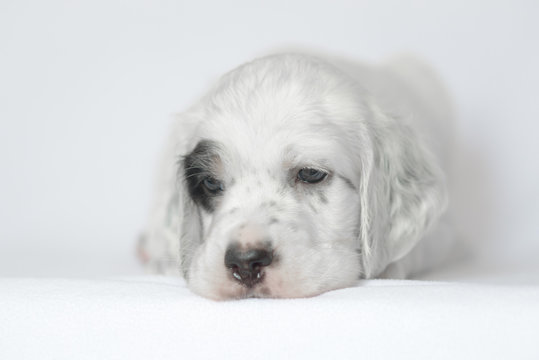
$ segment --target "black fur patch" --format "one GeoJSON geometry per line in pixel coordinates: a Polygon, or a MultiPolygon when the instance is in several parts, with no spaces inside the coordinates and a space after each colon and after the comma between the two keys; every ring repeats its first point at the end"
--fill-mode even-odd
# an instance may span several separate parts
{"type": "Polygon", "coordinates": [[[216,161],[218,161],[218,157],[217,153],[218,147],[215,142],[208,140],[201,140],[196,146],[193,151],[184,157],[181,163],[185,182],[190,196],[194,202],[209,212],[214,212],[217,198],[221,196],[223,192],[211,193],[203,185],[204,180],[208,177],[218,179],[215,173],[216,161]]]}

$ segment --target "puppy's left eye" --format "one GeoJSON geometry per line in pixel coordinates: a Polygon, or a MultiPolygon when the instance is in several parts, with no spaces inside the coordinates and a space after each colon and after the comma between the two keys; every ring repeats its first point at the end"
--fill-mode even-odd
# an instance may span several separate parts
{"type": "Polygon", "coordinates": [[[223,191],[224,189],[223,184],[218,180],[212,177],[206,177],[202,182],[202,184],[207,191],[212,194],[217,194],[223,191]]]}
{"type": "Polygon", "coordinates": [[[328,174],[325,172],[316,169],[308,168],[303,168],[298,172],[297,177],[298,180],[306,183],[313,184],[318,183],[325,179],[328,174]]]}

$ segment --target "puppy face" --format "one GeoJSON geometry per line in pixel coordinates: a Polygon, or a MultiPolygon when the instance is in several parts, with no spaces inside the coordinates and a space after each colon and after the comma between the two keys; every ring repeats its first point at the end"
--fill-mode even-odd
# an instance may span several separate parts
{"type": "Polygon", "coordinates": [[[199,141],[195,148],[184,160],[184,174],[191,197],[199,213],[202,243],[194,255],[189,268],[189,282],[194,291],[215,298],[258,296],[291,297],[313,295],[332,288],[350,285],[359,277],[358,230],[359,197],[356,184],[351,179],[347,161],[332,154],[346,154],[346,147],[339,143],[337,137],[326,137],[332,130],[330,123],[322,133],[299,132],[293,128],[265,131],[244,141],[252,145],[244,148],[229,139],[216,136],[199,141]],[[256,251],[266,251],[271,260],[268,264],[252,271],[241,273],[242,268],[248,269],[250,264],[240,261],[232,267],[224,259],[234,249],[241,254],[256,251]]]}
{"type": "Polygon", "coordinates": [[[232,85],[219,91],[210,101],[214,107],[205,110],[204,119],[197,128],[191,150],[183,159],[180,175],[183,179],[192,207],[190,211],[198,216],[197,247],[184,264],[190,286],[195,292],[216,299],[251,297],[298,297],[315,295],[327,290],[351,285],[360,277],[359,218],[360,207],[359,184],[360,162],[356,135],[360,127],[361,108],[352,100],[341,94],[346,86],[337,83],[332,93],[315,89],[312,85],[326,87],[325,83],[316,84],[316,75],[279,78],[280,72],[270,68],[258,69],[255,79],[251,72],[237,74],[236,81],[245,81],[247,89],[239,89],[232,85]],[[248,98],[229,96],[242,90],[249,93],[248,98]]]}
{"type": "Polygon", "coordinates": [[[245,65],[226,75],[212,91],[184,117],[190,125],[181,127],[182,151],[178,174],[180,206],[179,215],[181,267],[191,289],[200,295],[219,300],[252,297],[302,297],[316,295],[329,290],[353,285],[359,278],[376,275],[390,263],[406,254],[416,243],[424,231],[443,208],[434,168],[410,131],[383,114],[353,81],[333,67],[311,58],[292,56],[278,56],[261,59],[245,65]]]}

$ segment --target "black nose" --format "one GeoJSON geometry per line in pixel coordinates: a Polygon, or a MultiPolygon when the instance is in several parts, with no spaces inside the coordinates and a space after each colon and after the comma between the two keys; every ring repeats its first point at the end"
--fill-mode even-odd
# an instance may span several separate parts
{"type": "Polygon", "coordinates": [[[272,251],[268,249],[264,248],[247,249],[244,251],[234,244],[227,249],[225,256],[225,266],[231,270],[233,277],[241,283],[249,287],[250,287],[262,280],[262,268],[271,264],[273,259],[272,251]]]}

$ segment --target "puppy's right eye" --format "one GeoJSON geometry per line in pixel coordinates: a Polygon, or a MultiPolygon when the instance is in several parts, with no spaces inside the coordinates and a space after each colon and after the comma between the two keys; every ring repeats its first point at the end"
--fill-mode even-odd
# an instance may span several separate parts
{"type": "Polygon", "coordinates": [[[313,184],[318,183],[325,179],[328,174],[326,172],[311,168],[304,168],[299,171],[297,175],[297,179],[305,183],[313,184]]]}
{"type": "Polygon", "coordinates": [[[205,189],[205,190],[211,194],[215,195],[223,191],[224,189],[223,184],[218,180],[212,177],[207,177],[202,181],[202,185],[205,189]]]}

